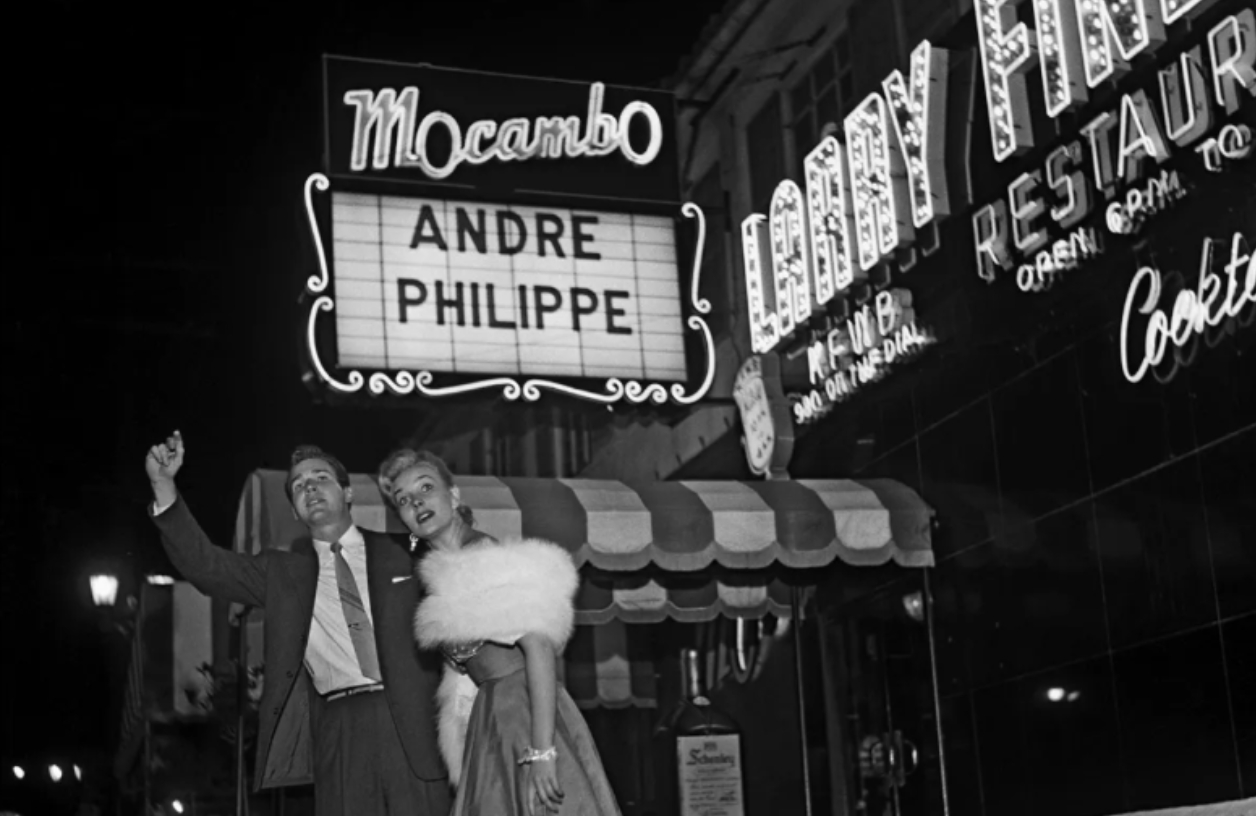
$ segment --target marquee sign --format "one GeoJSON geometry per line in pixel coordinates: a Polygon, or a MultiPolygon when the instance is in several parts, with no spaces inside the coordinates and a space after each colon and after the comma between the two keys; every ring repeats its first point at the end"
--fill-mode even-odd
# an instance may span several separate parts
{"type": "Polygon", "coordinates": [[[311,365],[325,386],[338,393],[411,394],[435,397],[495,390],[507,399],[537,400],[546,390],[599,402],[697,402],[714,381],[714,342],[705,318],[711,305],[697,296],[705,225],[701,209],[687,202],[679,214],[696,222],[697,244],[691,280],[682,285],[677,248],[677,187],[672,98],[665,93],[326,57],[328,174],[314,173],[305,184],[305,205],[320,265],[305,287],[312,298],[306,334],[311,365]],[[699,385],[691,391],[686,331],[698,332],[706,360],[699,385]],[[319,314],[331,311],[335,316],[320,340],[319,314]]]}
{"type": "Polygon", "coordinates": [[[551,208],[475,204],[351,193],[332,193],[333,262],[337,272],[337,323],[340,365],[382,369],[425,368],[461,373],[589,377],[627,375],[643,379],[678,381],[686,378],[673,220],[662,216],[624,215],[551,208]]]}

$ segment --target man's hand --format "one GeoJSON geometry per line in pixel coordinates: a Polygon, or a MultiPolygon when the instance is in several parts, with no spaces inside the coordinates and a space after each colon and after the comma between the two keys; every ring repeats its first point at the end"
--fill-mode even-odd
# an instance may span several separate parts
{"type": "Polygon", "coordinates": [[[149,478],[154,494],[157,507],[164,507],[173,504],[177,496],[174,479],[183,464],[185,452],[184,445],[180,432],[176,430],[165,442],[151,447],[145,461],[146,472],[149,478]]]}

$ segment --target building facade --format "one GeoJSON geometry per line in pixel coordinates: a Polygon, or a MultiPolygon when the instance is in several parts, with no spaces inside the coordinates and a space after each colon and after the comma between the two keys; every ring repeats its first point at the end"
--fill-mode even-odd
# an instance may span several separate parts
{"type": "Polygon", "coordinates": [[[807,695],[823,702],[808,724],[816,805],[834,813],[1107,814],[1229,803],[1256,797],[1256,420],[1255,304],[1256,164],[1251,155],[1256,112],[1256,24],[1250,2],[1069,4],[898,0],[736,0],[716,17],[674,81],[680,105],[681,182],[712,223],[701,286],[720,317],[720,370],[712,400],[678,421],[608,428],[595,435],[582,475],[610,478],[748,478],[730,386],[739,363],[756,353],[777,353],[796,410],[792,478],[895,479],[915,489],[936,510],[933,569],[831,569],[818,577],[811,626],[818,660],[807,695]],[[815,157],[827,136],[835,137],[838,159],[815,157]],[[812,239],[816,211],[826,215],[824,240],[812,239]],[[812,193],[827,184],[829,198],[810,211],[812,193]]]}

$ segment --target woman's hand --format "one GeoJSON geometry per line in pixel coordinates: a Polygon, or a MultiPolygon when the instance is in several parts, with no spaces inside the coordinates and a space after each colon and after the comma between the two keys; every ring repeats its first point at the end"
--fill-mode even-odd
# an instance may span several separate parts
{"type": "Polygon", "coordinates": [[[527,796],[531,816],[544,816],[558,812],[562,804],[564,793],[558,781],[557,766],[557,758],[544,761],[535,761],[524,766],[527,796]]]}

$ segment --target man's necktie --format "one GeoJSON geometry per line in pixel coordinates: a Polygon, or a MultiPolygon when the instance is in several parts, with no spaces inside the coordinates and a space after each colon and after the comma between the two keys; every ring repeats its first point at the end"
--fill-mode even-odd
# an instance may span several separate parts
{"type": "Polygon", "coordinates": [[[376,681],[382,680],[382,675],[379,668],[372,625],[364,607],[354,576],[343,554],[342,544],[334,543],[331,547],[334,556],[337,579],[341,603],[362,674],[376,681]]]}

